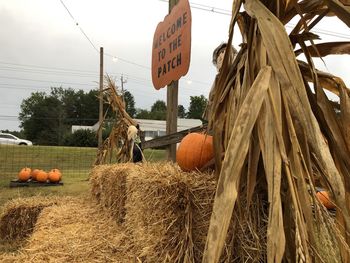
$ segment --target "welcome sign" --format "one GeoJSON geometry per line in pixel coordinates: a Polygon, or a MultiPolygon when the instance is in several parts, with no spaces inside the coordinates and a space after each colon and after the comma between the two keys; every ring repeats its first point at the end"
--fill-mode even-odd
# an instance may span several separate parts
{"type": "Polygon", "coordinates": [[[173,81],[180,79],[180,77],[186,75],[188,71],[190,62],[191,42],[191,21],[192,23],[190,6],[188,0],[179,0],[178,4],[173,8],[170,14],[165,17],[164,21],[159,23],[156,29],[153,40],[152,51],[152,81],[154,86],[157,90],[169,84],[173,81]]]}

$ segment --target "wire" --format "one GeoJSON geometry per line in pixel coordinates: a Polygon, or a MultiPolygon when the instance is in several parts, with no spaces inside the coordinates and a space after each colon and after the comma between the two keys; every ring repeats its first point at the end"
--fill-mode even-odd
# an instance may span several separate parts
{"type": "Polygon", "coordinates": [[[19,80],[32,81],[36,82],[51,83],[56,83],[72,85],[90,86],[92,86],[96,87],[97,85],[88,84],[78,83],[63,82],[59,81],[48,81],[32,79],[20,78],[8,77],[4,76],[0,76],[0,78],[8,79],[19,80]]]}
{"type": "Polygon", "coordinates": [[[99,52],[95,45],[94,44],[87,35],[77,21],[67,7],[64,3],[63,0],[60,0],[61,3],[64,7],[68,13],[70,17],[71,17],[75,24],[79,28],[81,32],[89,42],[96,51],[99,52]]]}
{"type": "Polygon", "coordinates": [[[0,64],[12,65],[24,67],[42,68],[43,69],[50,69],[62,71],[70,71],[81,72],[98,73],[95,71],[87,71],[74,69],[66,68],[53,67],[41,66],[29,64],[20,64],[12,63],[1,61],[0,60],[0,64]]]}
{"type": "MultiPolygon", "coordinates": [[[[192,8],[200,10],[205,11],[216,13],[224,15],[231,16],[231,11],[224,9],[219,8],[206,5],[190,2],[191,9],[192,8]]],[[[160,0],[158,1],[165,2],[170,2],[167,0],[160,0]]]]}
{"type": "MultiPolygon", "coordinates": [[[[190,6],[193,8],[205,11],[221,14],[230,16],[232,15],[231,11],[228,10],[215,7],[213,7],[201,4],[190,2],[190,6]]],[[[349,35],[342,33],[331,31],[326,30],[322,29],[314,29],[310,31],[325,35],[337,37],[350,40],[350,35],[349,35]]],[[[168,0],[159,0],[159,1],[168,3],[168,0]]],[[[292,28],[294,26],[291,24],[285,26],[292,28]]]]}
{"type": "MultiPolygon", "coordinates": [[[[70,75],[78,77],[92,77],[97,75],[99,73],[96,71],[86,71],[74,69],[67,68],[47,67],[35,65],[9,63],[7,62],[0,61],[0,64],[16,66],[19,68],[13,67],[1,67],[0,65],[0,70],[18,71],[22,71],[27,73],[32,72],[41,74],[54,75],[70,75]]],[[[153,85],[151,79],[142,78],[135,76],[131,74],[124,74],[127,78],[144,81],[149,84],[153,85]]],[[[211,86],[211,83],[190,79],[182,76],[181,80],[190,81],[193,83],[195,83],[206,86],[211,86]]],[[[112,76],[115,75],[120,76],[124,73],[114,72],[108,74],[112,76]]],[[[120,77],[115,77],[118,79],[120,77]]]]}
{"type": "MultiPolygon", "coordinates": [[[[71,17],[75,24],[79,28],[81,32],[89,42],[98,54],[99,52],[99,51],[89,37],[82,28],[69,10],[67,6],[64,4],[63,0],[59,0],[64,7],[67,11],[70,17],[71,17]]],[[[106,53],[104,53],[105,56],[109,56],[115,58],[116,58],[121,61],[127,63],[140,67],[148,69],[150,69],[150,67],[145,66],[128,60],[123,58],[106,53]]]]}
{"type": "MultiPolygon", "coordinates": [[[[340,38],[350,40],[350,35],[349,35],[342,33],[330,31],[322,29],[316,28],[312,29],[309,31],[313,33],[318,33],[318,34],[331,36],[340,38]]],[[[296,26],[296,25],[297,24],[294,24],[290,23],[285,26],[292,29],[296,26]]]]}
{"type": "Polygon", "coordinates": [[[104,55],[109,57],[116,58],[121,61],[124,62],[137,66],[143,68],[150,70],[151,68],[147,66],[142,65],[128,60],[115,56],[108,53],[104,53],[104,55]]]}
{"type": "Polygon", "coordinates": [[[63,76],[82,77],[86,77],[90,78],[98,75],[96,74],[81,74],[66,72],[59,72],[44,70],[28,69],[24,68],[6,67],[0,67],[0,71],[22,72],[24,73],[37,74],[50,75],[63,76]]]}

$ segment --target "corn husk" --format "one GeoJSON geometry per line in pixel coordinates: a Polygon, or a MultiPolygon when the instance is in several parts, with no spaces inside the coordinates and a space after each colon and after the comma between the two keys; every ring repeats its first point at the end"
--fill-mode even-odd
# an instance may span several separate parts
{"type": "MultiPolygon", "coordinates": [[[[312,57],[320,57],[332,54],[349,54],[349,42],[315,44],[314,41],[320,37],[309,31],[326,16],[336,16],[350,27],[350,10],[337,0],[317,1],[280,1],[238,0],[233,2],[232,18],[227,49],[231,48],[234,25],[238,23],[244,42],[241,49],[232,64],[226,56],[216,83],[209,124],[213,129],[218,182],[212,215],[202,262],[217,263],[225,250],[224,246],[229,232],[231,220],[238,226],[246,222],[241,207],[257,212],[262,210],[253,209],[255,196],[265,192],[265,201],[268,205],[268,218],[266,232],[266,262],[349,262],[350,228],[349,202],[350,148],[349,130],[350,126],[350,91],[339,77],[324,73],[315,68],[312,57]],[[335,221],[315,197],[315,186],[323,187],[331,192],[337,206],[337,216],[335,221]],[[284,27],[293,17],[298,17],[299,21],[289,36],[284,27]],[[339,103],[331,102],[325,94],[326,89],[339,97],[339,103]],[[297,60],[297,56],[302,53],[306,56],[306,62],[297,60]]],[[[256,222],[251,220],[251,224],[256,226],[256,222]]],[[[237,233],[235,227],[233,237],[237,233]]]]}

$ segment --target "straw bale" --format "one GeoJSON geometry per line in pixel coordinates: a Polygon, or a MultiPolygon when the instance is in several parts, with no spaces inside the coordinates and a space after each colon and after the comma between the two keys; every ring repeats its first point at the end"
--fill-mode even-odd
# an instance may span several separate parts
{"type": "MultiPolygon", "coordinates": [[[[124,223],[117,222],[125,231],[130,239],[131,252],[143,262],[201,262],[206,241],[206,236],[209,226],[216,188],[215,174],[195,172],[187,173],[180,170],[176,164],[168,163],[145,163],[143,164],[121,164],[96,166],[91,174],[92,195],[106,211],[118,218],[119,212],[123,210],[124,223]],[[123,202],[117,201],[122,198],[123,202]]],[[[261,211],[267,208],[258,195],[254,195],[249,208],[243,206],[240,213],[235,213],[232,221],[222,257],[220,262],[236,262],[244,259],[255,263],[265,258],[266,252],[266,211],[261,211]],[[233,229],[238,229],[235,236],[233,236],[233,229]]],[[[245,196],[240,197],[243,201],[245,196]]]]}
{"type": "Polygon", "coordinates": [[[40,213],[44,208],[58,203],[58,199],[53,197],[40,197],[36,196],[29,198],[22,198],[14,199],[5,204],[3,211],[0,217],[0,239],[4,240],[21,239],[25,238],[31,234],[36,223],[38,217],[40,213]]]}
{"type": "Polygon", "coordinates": [[[125,236],[114,220],[90,202],[92,200],[85,200],[77,198],[72,198],[58,205],[45,208],[39,216],[35,229],[26,246],[16,254],[0,255],[0,262],[103,262],[132,262],[132,258],[126,254],[127,249],[125,240],[125,236]]]}
{"type": "Polygon", "coordinates": [[[92,171],[90,176],[91,192],[93,197],[105,210],[109,211],[116,221],[120,224],[124,222],[125,214],[126,186],[126,177],[134,165],[129,163],[123,163],[125,164],[107,165],[103,165],[95,166],[92,171]]]}
{"type": "Polygon", "coordinates": [[[146,164],[134,166],[133,172],[130,172],[127,177],[127,190],[128,194],[126,202],[126,207],[127,211],[126,215],[125,224],[126,231],[133,238],[134,252],[139,257],[145,262],[200,262],[201,252],[204,248],[206,231],[208,228],[211,209],[216,185],[214,175],[196,172],[189,173],[185,173],[180,170],[178,166],[168,163],[160,163],[156,164],[146,164]]]}

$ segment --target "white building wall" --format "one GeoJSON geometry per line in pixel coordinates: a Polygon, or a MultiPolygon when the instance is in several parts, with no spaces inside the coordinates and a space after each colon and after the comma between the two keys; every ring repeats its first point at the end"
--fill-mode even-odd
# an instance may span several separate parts
{"type": "MultiPolygon", "coordinates": [[[[139,125],[141,130],[145,132],[146,132],[146,134],[145,139],[148,140],[152,139],[156,137],[164,136],[166,133],[166,121],[162,120],[156,120],[138,119],[134,119],[139,125]]],[[[178,118],[178,122],[177,131],[180,131],[188,129],[199,126],[202,124],[201,120],[197,119],[186,119],[178,118]]],[[[90,126],[85,126],[73,125],[72,128],[72,133],[80,129],[85,129],[94,131],[98,131],[99,123],[94,124],[96,125],[90,126]]]]}

